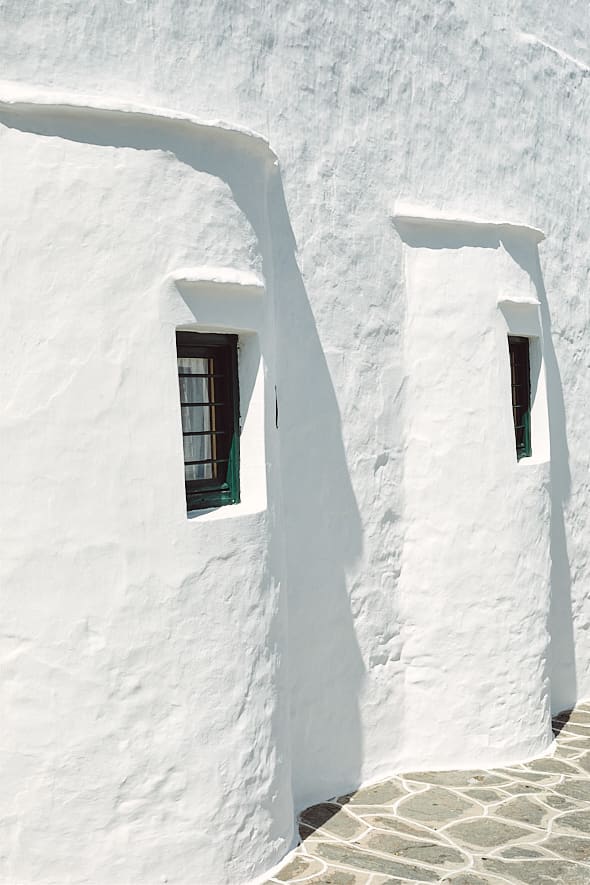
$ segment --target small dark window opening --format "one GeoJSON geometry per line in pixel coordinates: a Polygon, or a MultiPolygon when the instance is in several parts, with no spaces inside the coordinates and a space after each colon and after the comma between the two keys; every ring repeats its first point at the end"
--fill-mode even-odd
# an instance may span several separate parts
{"type": "Polygon", "coordinates": [[[525,337],[508,336],[510,361],[513,419],[514,423],[517,459],[531,456],[531,395],[530,372],[529,339],[525,337]]]}
{"type": "Polygon", "coordinates": [[[239,400],[237,354],[237,336],[188,332],[177,332],[176,336],[187,510],[206,509],[239,502],[239,400]]]}

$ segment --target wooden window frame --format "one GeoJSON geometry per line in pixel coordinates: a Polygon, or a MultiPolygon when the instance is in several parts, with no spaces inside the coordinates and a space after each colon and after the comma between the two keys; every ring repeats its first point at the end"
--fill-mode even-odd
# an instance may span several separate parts
{"type": "MultiPolygon", "coordinates": [[[[240,502],[239,474],[239,392],[238,369],[238,336],[230,334],[206,333],[187,331],[176,331],[177,359],[194,357],[209,360],[208,374],[195,377],[207,377],[209,384],[209,396],[206,402],[189,404],[181,402],[181,413],[183,408],[201,408],[209,410],[209,430],[196,432],[211,437],[211,457],[200,461],[187,461],[183,454],[185,469],[185,487],[187,512],[214,508],[240,502]],[[212,472],[219,475],[206,479],[186,480],[186,465],[199,463],[211,464],[212,472]]],[[[195,431],[185,431],[181,420],[181,430],[183,437],[192,435],[195,431]]],[[[179,371],[179,390],[181,377],[187,376],[179,371]]]]}
{"type": "Polygon", "coordinates": [[[528,337],[508,335],[510,366],[512,407],[517,460],[532,456],[531,431],[531,388],[530,365],[530,341],[528,337]]]}

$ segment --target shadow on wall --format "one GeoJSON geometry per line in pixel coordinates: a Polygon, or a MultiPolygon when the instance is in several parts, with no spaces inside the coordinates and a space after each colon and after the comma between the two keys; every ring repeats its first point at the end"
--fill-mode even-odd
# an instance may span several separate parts
{"type": "MultiPolygon", "coordinates": [[[[273,529],[271,566],[276,572],[271,578],[286,587],[293,791],[298,808],[319,798],[359,786],[363,747],[358,702],[365,671],[355,634],[345,575],[362,550],[361,523],[349,475],[342,438],[339,408],[305,288],[296,260],[296,246],[286,206],[280,172],[265,146],[243,133],[168,119],[156,120],[143,113],[123,113],[100,109],[35,106],[33,110],[0,109],[0,123],[24,132],[86,144],[169,153],[194,170],[215,176],[225,182],[256,234],[262,256],[267,289],[275,305],[280,471],[269,477],[269,507],[273,529]]],[[[274,641],[285,646],[284,625],[273,624],[274,641]]]]}
{"type": "Polygon", "coordinates": [[[551,511],[550,552],[551,558],[549,631],[550,635],[549,678],[552,713],[574,706],[577,699],[577,683],[571,588],[572,584],[566,537],[564,511],[570,496],[571,482],[566,427],[565,407],[560,372],[552,340],[550,314],[537,245],[512,236],[503,239],[503,244],[511,256],[529,275],[540,301],[547,389],[550,437],[550,491],[551,511]]]}
{"type": "Polygon", "coordinates": [[[279,377],[279,415],[283,512],[282,521],[287,579],[292,728],[293,790],[297,808],[360,785],[363,746],[358,702],[365,671],[356,637],[345,575],[362,551],[362,527],[346,461],[338,406],[307,294],[296,262],[295,243],[287,212],[280,175],[276,169],[268,188],[269,224],[272,240],[273,278],[276,282],[277,338],[279,377]]]}
{"type": "Polygon", "coordinates": [[[394,224],[403,241],[410,246],[438,249],[455,249],[467,246],[494,249],[502,247],[528,275],[535,288],[540,305],[547,390],[550,443],[550,610],[548,614],[548,628],[550,643],[547,675],[553,712],[572,707],[577,699],[577,686],[571,590],[571,576],[566,538],[564,512],[570,493],[570,476],[564,400],[559,368],[552,340],[550,314],[536,239],[530,231],[515,225],[453,222],[416,223],[414,219],[399,217],[394,224]]]}

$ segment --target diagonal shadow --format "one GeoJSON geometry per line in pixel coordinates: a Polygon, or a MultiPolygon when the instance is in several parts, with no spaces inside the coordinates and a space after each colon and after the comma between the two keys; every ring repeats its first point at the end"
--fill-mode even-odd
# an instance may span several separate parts
{"type": "Polygon", "coordinates": [[[362,742],[359,702],[365,671],[355,632],[347,586],[347,574],[362,552],[362,529],[343,444],[340,414],[327,363],[299,268],[280,175],[277,170],[269,180],[268,201],[273,264],[272,277],[276,282],[279,424],[281,457],[282,531],[287,577],[292,760],[294,800],[297,808],[358,786],[361,778],[362,742]]]}
{"type": "Polygon", "coordinates": [[[554,736],[557,737],[567,725],[574,710],[575,709],[566,709],[553,716],[552,721],[552,728],[554,736]]]}
{"type": "Polygon", "coordinates": [[[342,807],[348,802],[350,797],[345,796],[338,799],[338,803],[330,801],[319,803],[303,810],[299,816],[299,834],[302,842],[311,836],[318,830],[322,828],[341,811],[342,807]]]}
{"type": "Polygon", "coordinates": [[[522,238],[504,236],[503,245],[516,262],[527,272],[535,288],[540,305],[543,336],[543,346],[546,374],[550,443],[550,610],[548,620],[550,643],[548,671],[552,711],[573,707],[577,699],[577,682],[572,597],[572,581],[565,526],[565,508],[569,499],[571,488],[564,396],[559,367],[551,333],[551,319],[537,245],[522,238]]]}

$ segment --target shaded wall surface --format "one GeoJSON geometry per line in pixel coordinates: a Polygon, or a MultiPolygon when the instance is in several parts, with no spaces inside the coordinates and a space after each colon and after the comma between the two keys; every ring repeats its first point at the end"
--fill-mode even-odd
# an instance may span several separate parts
{"type": "Polygon", "coordinates": [[[275,864],[294,843],[294,810],[401,769],[498,764],[540,753],[551,743],[549,714],[590,693],[588,573],[588,229],[584,190],[588,175],[589,27],[586,4],[450,2],[426,9],[424,4],[269,3],[262,14],[231,1],[195,5],[175,0],[68,5],[0,0],[0,291],[1,463],[2,722],[0,879],[5,882],[237,883],[249,881],[275,864]],[[176,327],[239,333],[243,496],[240,505],[186,518],[174,339],[176,327]],[[507,334],[531,337],[534,457],[516,462],[511,413],[507,334]]]}

